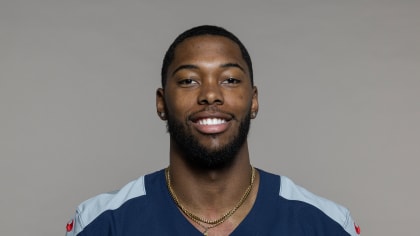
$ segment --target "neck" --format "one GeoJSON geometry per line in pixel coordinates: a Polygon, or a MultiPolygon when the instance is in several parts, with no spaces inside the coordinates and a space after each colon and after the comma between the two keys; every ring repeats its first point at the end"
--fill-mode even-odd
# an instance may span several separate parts
{"type": "Polygon", "coordinates": [[[197,169],[187,163],[181,152],[176,152],[171,148],[170,164],[171,184],[174,191],[178,197],[181,204],[191,211],[206,218],[216,218],[228,211],[239,201],[243,194],[250,184],[251,168],[248,150],[246,142],[236,156],[231,164],[222,168],[214,169],[197,169]]]}

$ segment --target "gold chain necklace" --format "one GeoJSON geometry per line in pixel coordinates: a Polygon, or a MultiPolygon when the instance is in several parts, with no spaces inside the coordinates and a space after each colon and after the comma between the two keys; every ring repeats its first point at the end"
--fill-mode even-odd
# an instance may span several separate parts
{"type": "Polygon", "coordinates": [[[203,235],[207,235],[209,229],[216,227],[224,222],[238,210],[248,197],[252,189],[254,183],[255,177],[255,169],[256,168],[252,167],[252,173],[251,177],[250,184],[243,195],[240,200],[235,206],[234,208],[227,212],[221,217],[215,220],[209,220],[198,216],[192,213],[185,208],[179,201],[171,185],[171,181],[170,176],[169,167],[165,169],[165,172],[167,187],[173,200],[176,204],[186,216],[203,228],[204,228],[203,235]]]}

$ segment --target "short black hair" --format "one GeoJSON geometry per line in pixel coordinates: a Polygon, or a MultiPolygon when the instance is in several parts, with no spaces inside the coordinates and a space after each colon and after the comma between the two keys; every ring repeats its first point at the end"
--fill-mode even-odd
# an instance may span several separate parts
{"type": "Polygon", "coordinates": [[[188,38],[205,35],[210,35],[226,37],[236,43],[239,47],[243,58],[247,64],[250,75],[251,83],[253,86],[253,74],[252,63],[251,58],[247,50],[240,40],[232,33],[223,28],[218,26],[208,25],[201,25],[187,30],[179,35],[173,42],[170,46],[165,55],[163,60],[161,72],[161,84],[163,89],[166,85],[167,75],[167,71],[169,66],[172,62],[174,58],[175,50],[178,45],[186,39],[188,38]]]}

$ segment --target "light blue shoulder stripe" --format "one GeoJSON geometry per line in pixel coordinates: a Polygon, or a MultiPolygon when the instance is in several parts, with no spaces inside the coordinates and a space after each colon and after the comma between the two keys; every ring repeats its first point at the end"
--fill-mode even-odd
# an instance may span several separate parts
{"type": "Polygon", "coordinates": [[[354,222],[351,217],[349,212],[346,208],[327,199],[320,197],[297,185],[291,180],[285,176],[281,176],[280,189],[279,195],[284,198],[290,200],[294,200],[304,202],[309,204],[319,209],[332,219],[338,223],[351,235],[357,236],[354,226],[354,222]]]}
{"type": "Polygon", "coordinates": [[[86,226],[96,219],[99,215],[108,210],[113,210],[117,209],[129,200],[146,194],[144,179],[144,175],[136,180],[133,181],[124,186],[122,189],[113,192],[101,194],[87,200],[81,204],[79,206],[76,211],[75,223],[75,227],[72,234],[67,233],[67,236],[71,236],[76,235],[82,231],[85,226],[86,226]]]}

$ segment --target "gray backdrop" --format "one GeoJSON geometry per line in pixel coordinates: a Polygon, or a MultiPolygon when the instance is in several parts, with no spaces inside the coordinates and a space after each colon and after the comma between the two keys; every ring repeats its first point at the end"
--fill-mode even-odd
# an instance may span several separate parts
{"type": "Polygon", "coordinates": [[[356,0],[206,1],[74,0],[70,1],[36,0],[0,0],[0,7],[0,213],[0,235],[64,235],[65,225],[80,202],[99,193],[116,189],[138,176],[163,168],[168,164],[168,138],[164,123],[157,118],[155,108],[155,89],[159,87],[161,59],[168,46],[177,34],[186,29],[201,24],[214,24],[223,26],[237,34],[253,56],[256,83],[259,87],[260,110],[258,118],[252,123],[250,142],[252,163],[258,167],[287,176],[312,191],[348,207],[362,228],[363,235],[418,235],[419,212],[420,142],[420,0],[356,0]]]}

